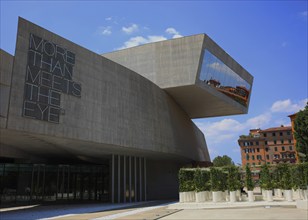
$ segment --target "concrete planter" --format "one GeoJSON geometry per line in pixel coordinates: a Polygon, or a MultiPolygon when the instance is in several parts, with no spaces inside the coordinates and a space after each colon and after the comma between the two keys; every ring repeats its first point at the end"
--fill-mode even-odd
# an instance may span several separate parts
{"type": "Polygon", "coordinates": [[[207,201],[212,201],[212,192],[210,191],[206,191],[207,193],[207,201]]]}
{"type": "Polygon", "coordinates": [[[237,189],[236,194],[237,201],[242,201],[241,191],[239,189],[238,191],[237,189]]]}
{"type": "Polygon", "coordinates": [[[267,196],[267,190],[263,190],[262,188],[262,194],[263,200],[266,200],[267,196]]]}
{"type": "Polygon", "coordinates": [[[303,192],[303,200],[308,200],[308,190],[302,190],[303,192]]]}
{"type": "Polygon", "coordinates": [[[184,202],[184,192],[179,192],[179,201],[180,203],[184,202]]]}
{"type": "Polygon", "coordinates": [[[273,199],[272,190],[266,190],[266,200],[270,202],[274,200],[273,199]]]}
{"type": "Polygon", "coordinates": [[[282,194],[282,190],[280,189],[274,189],[274,193],[275,197],[282,198],[283,197],[282,194]]]}
{"type": "Polygon", "coordinates": [[[212,198],[213,202],[219,202],[223,201],[223,192],[221,191],[216,191],[212,192],[212,198]]]}
{"type": "Polygon", "coordinates": [[[236,195],[236,191],[230,191],[230,202],[233,203],[237,201],[236,195]]]}
{"type": "Polygon", "coordinates": [[[195,194],[196,202],[203,202],[207,201],[207,192],[205,191],[201,191],[203,192],[196,192],[195,194]]]}
{"type": "Polygon", "coordinates": [[[180,202],[195,202],[195,192],[193,191],[189,191],[191,192],[180,192],[180,202]]]}
{"type": "Polygon", "coordinates": [[[248,191],[248,201],[250,202],[254,202],[254,198],[253,191],[248,191]]]}
{"type": "Polygon", "coordinates": [[[193,191],[189,191],[191,192],[186,192],[186,196],[187,194],[186,198],[186,202],[195,202],[195,192],[193,191]]]}
{"type": "Polygon", "coordinates": [[[293,201],[292,194],[292,190],[284,190],[284,196],[286,200],[290,202],[293,201]]]}

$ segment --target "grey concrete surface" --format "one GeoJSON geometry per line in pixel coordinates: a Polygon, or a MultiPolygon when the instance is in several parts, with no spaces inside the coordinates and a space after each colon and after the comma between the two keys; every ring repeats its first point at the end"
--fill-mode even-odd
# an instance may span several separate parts
{"type": "Polygon", "coordinates": [[[219,204],[225,208],[214,208],[208,205],[201,208],[190,209],[188,205],[182,209],[169,208],[175,205],[167,201],[149,201],[151,202],[146,202],[126,204],[88,204],[66,205],[37,206],[33,207],[20,207],[19,209],[9,210],[0,209],[1,219],[45,219],[54,219],[73,220],[94,219],[98,220],[109,219],[183,219],[222,219],[226,220],[235,219],[245,219],[268,220],[276,219],[295,220],[306,220],[308,216],[307,210],[297,209],[295,206],[288,203],[265,203],[261,206],[255,203],[251,203],[249,207],[229,207],[226,202],[219,204]]]}
{"type": "Polygon", "coordinates": [[[129,68],[150,80],[169,93],[191,118],[195,118],[219,116],[239,114],[247,114],[248,108],[238,103],[230,98],[211,88],[199,79],[205,49],[207,49],[221,60],[236,73],[251,85],[253,82],[253,76],[249,73],[206,34],[199,34],[190,36],[147,44],[103,54],[101,55],[129,68]]]}
{"type": "Polygon", "coordinates": [[[283,219],[288,220],[307,220],[308,216],[307,211],[303,210],[299,210],[295,208],[285,207],[257,207],[253,208],[249,208],[227,209],[209,209],[187,210],[182,210],[171,215],[161,218],[162,219],[186,219],[184,220],[193,219],[214,219],[233,220],[237,220],[241,219],[245,220],[249,219],[258,220],[274,220],[272,219],[281,220],[283,219]]]}
{"type": "Polygon", "coordinates": [[[11,100],[9,108],[9,117],[7,129],[1,131],[6,138],[1,143],[4,148],[17,148],[40,158],[49,157],[82,157],[94,161],[111,154],[123,154],[145,156],[149,158],[163,158],[168,159],[175,158],[184,162],[192,160],[203,161],[210,161],[205,141],[201,131],[197,128],[183,109],[164,91],[150,81],[136,73],[110,60],[81,47],[32,23],[20,18],[18,27],[16,51],[14,58],[14,64],[12,78],[11,100]],[[76,59],[74,70],[73,80],[81,84],[82,89],[80,98],[61,93],[61,108],[66,112],[60,115],[60,120],[59,124],[50,123],[43,121],[22,117],[24,91],[30,33],[35,34],[76,54],[76,59]]]}
{"type": "Polygon", "coordinates": [[[9,97],[11,84],[11,80],[13,64],[13,56],[3,50],[0,49],[0,128],[6,128],[7,123],[7,119],[9,103],[9,97]]]}

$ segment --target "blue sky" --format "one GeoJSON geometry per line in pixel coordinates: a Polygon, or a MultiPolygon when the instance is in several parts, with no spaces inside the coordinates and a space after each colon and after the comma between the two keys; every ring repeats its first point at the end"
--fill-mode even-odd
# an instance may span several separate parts
{"type": "Polygon", "coordinates": [[[287,116],[303,108],[307,99],[307,52],[307,1],[145,1],[42,1],[1,1],[1,36],[0,40],[1,48],[14,55],[16,38],[18,15],[97,53],[103,53],[130,46],[161,40],[202,33],[206,33],[247,70],[255,77],[248,115],[243,115],[194,120],[205,135],[212,159],[218,155],[229,155],[236,163],[240,163],[240,153],[237,141],[240,134],[248,134],[250,128],[259,128],[264,129],[270,127],[291,124],[287,116]]]}

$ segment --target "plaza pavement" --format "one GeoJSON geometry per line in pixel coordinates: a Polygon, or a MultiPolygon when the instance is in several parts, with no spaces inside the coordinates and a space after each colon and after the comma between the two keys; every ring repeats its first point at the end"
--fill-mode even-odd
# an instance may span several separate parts
{"type": "Polygon", "coordinates": [[[197,203],[182,203],[166,201],[154,201],[133,203],[117,204],[85,204],[36,206],[20,207],[16,209],[0,209],[0,220],[16,220],[20,219],[25,220],[43,219],[79,220],[84,220],[89,219],[94,220],[117,219],[123,220],[128,219],[144,220],[147,219],[160,219],[164,220],[171,219],[222,219],[226,220],[237,219],[248,219],[265,220],[269,219],[286,220],[308,220],[308,211],[303,209],[296,209],[296,201],[290,202],[278,200],[273,202],[261,201],[256,201],[252,203],[248,202],[239,202],[233,203],[227,202],[211,203],[213,202],[197,203]]]}

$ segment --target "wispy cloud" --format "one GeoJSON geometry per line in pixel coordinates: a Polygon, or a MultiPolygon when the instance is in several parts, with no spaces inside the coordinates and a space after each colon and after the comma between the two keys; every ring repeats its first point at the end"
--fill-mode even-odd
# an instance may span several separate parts
{"type": "Polygon", "coordinates": [[[110,26],[105,27],[101,26],[102,27],[98,27],[97,33],[100,35],[111,35],[112,33],[111,29],[113,28],[110,26]]]}
{"type": "Polygon", "coordinates": [[[108,17],[104,19],[107,21],[111,21],[112,19],[112,17],[108,17]]]}
{"type": "Polygon", "coordinates": [[[287,45],[287,42],[283,41],[285,42],[282,42],[281,46],[284,47],[288,46],[287,45]]]}
{"type": "Polygon", "coordinates": [[[273,112],[282,112],[289,113],[296,112],[304,108],[308,100],[308,99],[304,99],[294,103],[289,99],[285,99],[287,100],[281,100],[277,101],[272,105],[271,110],[273,112]]]}
{"type": "Polygon", "coordinates": [[[128,41],[124,42],[124,45],[121,47],[116,49],[123,49],[132,47],[148,43],[162,41],[167,39],[163,36],[157,36],[153,35],[155,36],[148,36],[146,37],[138,36],[130,38],[128,41]]]}
{"type": "Polygon", "coordinates": [[[307,22],[308,11],[307,10],[305,11],[299,12],[298,15],[300,19],[302,19],[307,22]]]}
{"type": "Polygon", "coordinates": [[[173,35],[172,38],[176,38],[183,37],[175,28],[171,27],[168,28],[164,31],[168,34],[173,35]]]}
{"type": "Polygon", "coordinates": [[[131,34],[138,31],[139,28],[137,24],[133,24],[130,26],[126,27],[122,27],[122,31],[127,34],[131,34]]]}

